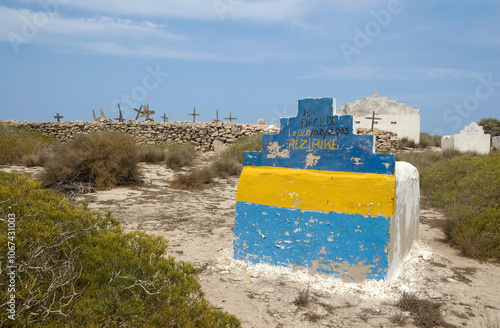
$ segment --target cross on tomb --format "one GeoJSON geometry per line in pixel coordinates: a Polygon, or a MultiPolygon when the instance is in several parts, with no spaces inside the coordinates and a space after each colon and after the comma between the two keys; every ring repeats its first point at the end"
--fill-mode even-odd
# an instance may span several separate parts
{"type": "Polygon", "coordinates": [[[200,116],[202,114],[196,114],[196,110],[194,107],[193,112],[192,114],[188,114],[189,116],[193,116],[193,122],[195,122],[196,118],[196,116],[200,116]]]}
{"type": "Polygon", "coordinates": [[[60,122],[60,119],[64,117],[62,116],[60,116],[58,112],[56,116],[53,117],[57,119],[57,122],[60,122]]]}
{"type": "Polygon", "coordinates": [[[168,122],[169,117],[166,117],[166,113],[165,112],[163,116],[160,117],[163,118],[164,122],[168,122]]]}
{"type": "Polygon", "coordinates": [[[372,120],[371,131],[375,130],[374,129],[374,124],[376,120],[381,120],[381,118],[375,117],[375,112],[374,110],[371,117],[365,117],[365,119],[370,119],[372,120]]]}
{"type": "Polygon", "coordinates": [[[143,115],[139,115],[139,117],[146,117],[146,120],[150,120],[154,121],[155,120],[151,118],[148,116],[156,114],[155,113],[155,111],[149,110],[149,104],[145,104],[147,105],[144,105],[144,111],[143,115]]]}
{"type": "Polygon", "coordinates": [[[114,119],[120,121],[118,122],[123,122],[125,121],[123,117],[119,103],[118,104],[119,114],[119,118],[116,118],[114,119]]]}
{"type": "Polygon", "coordinates": [[[138,120],[139,116],[144,114],[144,112],[142,110],[143,105],[141,105],[139,109],[133,108],[133,110],[137,112],[137,114],[135,120],[138,120]]]}
{"type": "Polygon", "coordinates": [[[231,123],[233,120],[237,120],[237,118],[232,117],[231,111],[229,117],[230,118],[224,118],[225,120],[229,120],[231,123]]]}
{"type": "Polygon", "coordinates": [[[216,110],[216,120],[217,122],[220,121],[218,117],[218,110],[216,110]]]}
{"type": "Polygon", "coordinates": [[[104,112],[102,108],[99,108],[100,113],[101,115],[100,117],[96,117],[94,109],[92,109],[93,114],[95,122],[96,121],[102,121],[106,120],[106,115],[105,117],[104,112]]]}

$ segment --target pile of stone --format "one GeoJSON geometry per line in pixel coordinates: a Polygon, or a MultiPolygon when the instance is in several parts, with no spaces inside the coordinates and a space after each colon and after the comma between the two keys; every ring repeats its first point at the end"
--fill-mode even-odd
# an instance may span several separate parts
{"type": "Polygon", "coordinates": [[[395,153],[399,148],[398,138],[396,133],[388,131],[383,131],[376,128],[372,131],[366,128],[358,128],[356,133],[363,135],[375,135],[375,142],[376,152],[381,153],[395,153]]]}
{"type": "Polygon", "coordinates": [[[218,121],[206,122],[166,122],[144,121],[134,121],[120,122],[109,120],[102,121],[83,121],[47,122],[7,121],[0,121],[0,123],[15,125],[19,125],[38,130],[45,135],[54,137],[58,140],[63,142],[71,139],[80,134],[86,134],[99,131],[118,131],[123,132],[131,136],[137,143],[146,144],[193,143],[198,150],[205,151],[213,150],[213,146],[214,142],[230,145],[240,138],[246,135],[250,135],[259,133],[274,134],[279,132],[279,127],[272,125],[267,125],[261,119],[258,124],[241,124],[218,121]]]}

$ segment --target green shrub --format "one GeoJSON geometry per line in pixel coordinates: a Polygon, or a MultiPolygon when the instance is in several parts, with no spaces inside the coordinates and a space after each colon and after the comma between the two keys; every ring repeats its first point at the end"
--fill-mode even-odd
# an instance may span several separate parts
{"type": "Polygon", "coordinates": [[[245,136],[237,140],[235,144],[225,151],[221,153],[220,157],[225,158],[230,158],[234,159],[243,165],[244,157],[244,151],[262,151],[262,134],[255,134],[253,135],[245,136]]]}
{"type": "Polygon", "coordinates": [[[26,128],[22,126],[13,126],[2,124],[0,124],[0,164],[21,164],[23,156],[30,156],[35,155],[38,150],[55,143],[55,138],[45,136],[36,130],[26,128]]]}
{"type": "Polygon", "coordinates": [[[452,240],[460,247],[465,256],[479,258],[495,258],[500,260],[500,209],[488,209],[486,212],[473,215],[471,215],[465,219],[457,222],[451,233],[452,240]]]}
{"type": "Polygon", "coordinates": [[[223,152],[211,162],[210,169],[214,174],[216,176],[224,178],[231,176],[239,175],[242,171],[244,159],[244,151],[262,151],[262,134],[254,134],[256,135],[245,136],[237,140],[235,144],[223,152]]]}
{"type": "Polygon", "coordinates": [[[168,146],[166,155],[165,160],[167,167],[173,169],[177,169],[186,166],[191,166],[196,156],[195,147],[191,144],[182,144],[176,143],[168,146]]]}
{"type": "Polygon", "coordinates": [[[89,188],[106,189],[119,185],[139,183],[139,176],[136,144],[128,135],[117,132],[101,132],[87,135],[79,135],[72,140],[54,147],[54,156],[45,164],[45,171],[42,177],[45,186],[64,191],[78,190],[82,185],[89,186],[89,188]]]}
{"type": "MultiPolygon", "coordinates": [[[[443,228],[448,239],[453,243],[459,246],[466,255],[477,257],[488,257],[492,255],[483,244],[490,245],[485,240],[499,240],[500,232],[498,220],[491,220],[492,225],[484,225],[485,218],[491,218],[498,214],[500,209],[500,153],[493,152],[487,156],[476,156],[469,154],[454,157],[450,159],[439,161],[432,165],[422,169],[421,178],[422,192],[430,198],[433,205],[444,209],[448,217],[443,228]],[[482,234],[480,239],[478,231],[482,234]]],[[[492,248],[493,252],[497,252],[494,257],[500,258],[499,249],[492,248]]]]}
{"type": "Polygon", "coordinates": [[[138,158],[139,162],[142,162],[155,163],[163,161],[166,157],[165,148],[163,145],[142,145],[138,147],[138,158]]]}
{"type": "MultiPolygon", "coordinates": [[[[215,309],[205,298],[195,274],[193,266],[166,256],[167,241],[160,237],[154,237],[141,232],[124,233],[118,222],[107,213],[91,211],[87,207],[79,208],[71,205],[63,195],[40,189],[40,184],[17,175],[0,172],[0,231],[0,263],[7,263],[9,241],[15,244],[16,281],[15,294],[16,319],[11,321],[5,308],[0,313],[0,326],[5,327],[222,327],[240,327],[240,322],[236,317],[215,309]],[[15,215],[15,236],[9,240],[7,218],[15,215]]],[[[8,270],[3,264],[0,268],[0,302],[5,305],[10,296],[8,270]]]]}

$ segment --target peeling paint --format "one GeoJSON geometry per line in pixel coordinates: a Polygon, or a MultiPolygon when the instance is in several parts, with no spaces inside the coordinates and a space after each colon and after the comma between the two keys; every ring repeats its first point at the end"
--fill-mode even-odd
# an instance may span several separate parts
{"type": "Polygon", "coordinates": [[[288,158],[290,157],[290,153],[288,149],[283,149],[282,151],[283,146],[280,146],[277,141],[270,143],[267,147],[267,149],[269,153],[267,154],[267,158],[272,159],[279,157],[282,158],[288,158]]]}
{"type": "Polygon", "coordinates": [[[320,156],[316,156],[313,154],[308,154],[305,159],[305,168],[312,167],[314,167],[318,162],[321,158],[320,156]]]}

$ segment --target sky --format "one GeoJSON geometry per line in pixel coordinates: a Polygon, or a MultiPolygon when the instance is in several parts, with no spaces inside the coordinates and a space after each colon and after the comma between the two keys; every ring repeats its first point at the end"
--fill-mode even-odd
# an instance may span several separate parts
{"type": "Polygon", "coordinates": [[[107,118],[118,118],[118,102],[126,119],[135,119],[134,109],[145,103],[157,113],[152,117],[159,121],[164,113],[173,121],[187,121],[195,107],[198,121],[211,121],[219,112],[219,118],[236,117],[238,123],[256,123],[259,118],[276,125],[281,117],[296,116],[297,100],[309,97],[334,97],[338,107],[377,93],[421,110],[421,131],[440,135],[457,133],[467,125],[484,117],[500,117],[500,0],[364,0],[350,1],[328,0],[77,0],[1,0],[0,5],[0,119],[52,121],[58,112],[64,120],[93,120],[92,111],[102,107],[107,118]]]}

